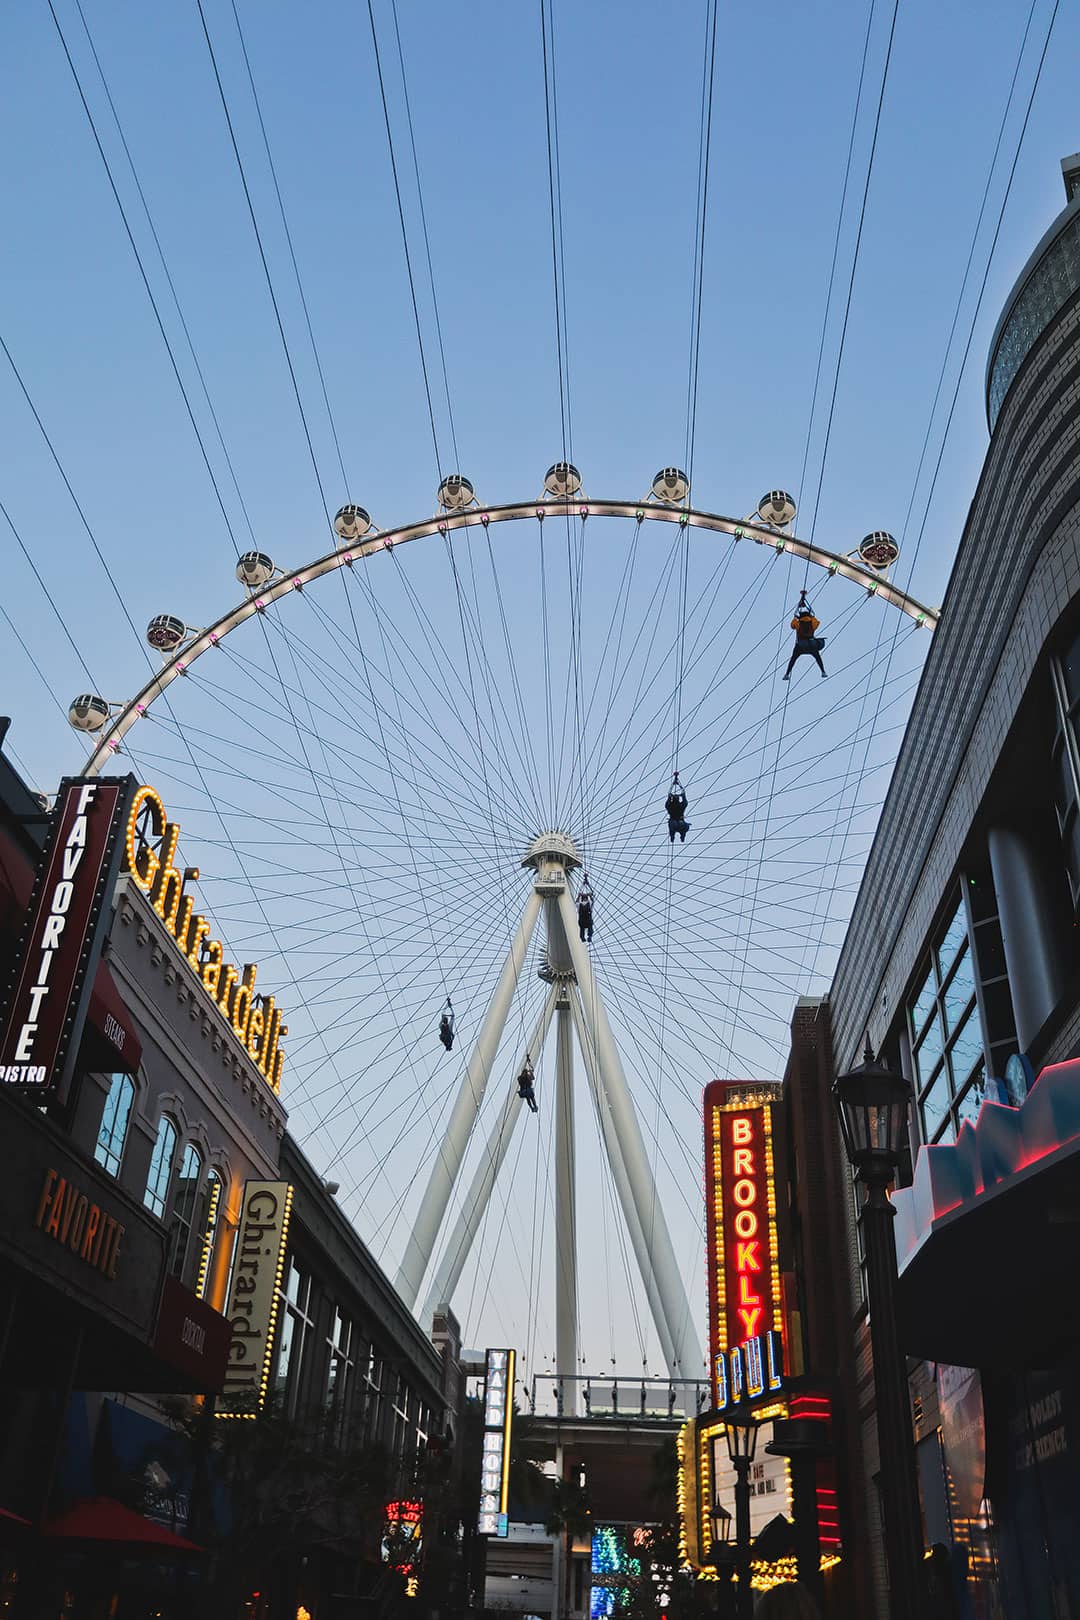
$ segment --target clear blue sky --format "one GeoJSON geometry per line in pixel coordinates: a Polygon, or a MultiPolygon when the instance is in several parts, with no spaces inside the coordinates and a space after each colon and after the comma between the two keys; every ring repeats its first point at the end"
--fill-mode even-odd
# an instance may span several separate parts
{"type": "MultiPolygon", "coordinates": [[[[137,628],[164,609],[200,626],[235,599],[234,551],[46,1],[24,0],[0,24],[0,129],[5,250],[0,257],[0,328],[137,628]]],[[[809,521],[892,5],[876,8],[819,403],[804,489],[798,489],[867,9],[864,3],[720,7],[698,400],[695,504],[741,517],[771,485],[793,489],[809,521]]],[[[573,449],[590,494],[638,499],[658,466],[683,458],[704,5],[558,2],[555,19],[573,449]]],[[[539,7],[513,4],[438,5],[401,0],[398,9],[461,465],[486,501],[532,498],[560,446],[539,7]]],[[[841,552],[879,525],[899,536],[1028,5],[901,0],[815,534],[841,552]]],[[[430,513],[437,477],[365,7],[237,0],[353,497],[386,526],[430,513]]],[[[134,159],[259,546],[294,563],[327,549],[325,520],[194,0],[165,7],[83,0],[85,16],[134,159]]],[[[1009,284],[1063,200],[1058,159],[1080,146],[1074,91],[1080,20],[1063,5],[1035,101],[913,578],[916,594],[938,601],[986,446],[983,375],[988,337],[1009,284]]],[[[145,661],[8,364],[0,354],[0,495],[100,692],[120,699],[144,679],[145,661]]],[[[60,711],[88,678],[9,530],[0,526],[4,607],[46,679],[0,623],[0,709],[14,716],[10,745],[35,785],[47,790],[82,757],[60,711]]],[[[331,510],[344,494],[228,0],[203,0],[331,510]]],[[[241,545],[249,537],[73,0],[54,0],[241,545]]],[[[390,7],[375,8],[446,471],[452,463],[390,7]]],[[[760,1015],[747,1047],[759,1068],[776,1067],[792,992],[810,983],[805,952],[778,983],[767,978],[778,935],[759,942],[749,981],[760,1015]]],[[[539,703],[535,538],[499,537],[528,708],[539,703]]],[[[965,340],[1051,6],[1039,0],[958,328],[965,340]]],[[[393,1132],[346,1148],[306,1098],[318,1088],[297,1052],[294,1124],[350,1187],[395,1150],[393,1132]]],[[[514,1278],[518,1260],[487,1238],[513,1321],[483,1316],[483,1277],[472,1288],[474,1334],[513,1334],[539,1369],[550,1345],[514,1278]]],[[[671,1122],[690,1203],[671,1219],[691,1290],[701,1295],[693,1212],[696,1121],[690,1103],[671,1122]]],[[[820,691],[803,688],[810,752],[846,768],[853,743],[820,691]]],[[[697,865],[682,897],[705,960],[722,932],[700,898],[721,881],[708,859],[704,818],[697,865]]],[[[458,673],[464,666],[445,577],[431,560],[409,564],[458,673]]],[[[651,1024],[676,1016],[663,983],[671,930],[655,963],[623,981],[651,1024]]],[[[215,825],[200,812],[195,781],[159,767],[211,874],[215,825]]],[[[842,918],[884,778],[864,795],[830,919],[842,918]]],[[[372,1204],[351,1203],[362,1231],[385,1221],[416,1170],[405,1151],[372,1204]]],[[[615,585],[599,550],[581,602],[587,628],[606,624],[615,585]]],[[[587,1340],[594,1366],[634,1332],[618,1298],[587,1340]]],[[[657,914],[628,900],[622,914],[629,957],[643,963],[657,914]]],[[[436,951],[461,937],[452,908],[433,920],[415,895],[407,903],[436,951]]],[[[711,1073],[703,1037],[672,1060],[693,1096],[711,1073]]],[[[944,419],[941,411],[899,574],[906,578],[944,419]]],[[[769,732],[751,771],[754,828],[764,826],[769,732]]],[[[731,778],[718,731],[696,762],[700,781],[731,778]]],[[[873,656],[877,626],[835,654],[834,676],[873,656]]],[[[783,577],[753,634],[783,625],[789,576],[783,577]]],[[[349,971],[379,954],[392,981],[400,966],[388,946],[364,940],[349,971]]],[[[665,755],[634,784],[646,806],[671,767],[665,755]]],[[[724,1022],[703,964],[701,1031],[724,1022]]],[[[403,600],[385,597],[405,654],[415,650],[403,600]]],[[[519,1260],[541,1216],[525,1204],[516,1212],[519,1260]]],[[[654,573],[633,585],[631,612],[647,622],[654,573]]],[[[259,947],[259,916],[235,913],[243,949],[259,947]]],[[[813,763],[778,786],[795,808],[813,763]]],[[[828,928],[813,985],[820,989],[840,924],[828,928]]],[[[736,873],[743,900],[755,866],[752,840],[736,873]]],[[[347,1087],[360,1071],[346,1053],[329,1085],[347,1087]]],[[[244,670],[230,666],[233,710],[245,702],[244,670]]],[[[430,797],[415,836],[431,848],[430,797]]],[[[442,971],[417,1005],[422,1030],[442,971]]],[[[825,820],[808,832],[832,860],[825,820]]],[[[878,762],[897,744],[893,728],[875,745],[878,762]]],[[[202,693],[185,713],[209,726],[202,693]]],[[[207,904],[229,905],[208,879],[207,904]]],[[[506,937],[493,931],[490,970],[506,937]]]]}

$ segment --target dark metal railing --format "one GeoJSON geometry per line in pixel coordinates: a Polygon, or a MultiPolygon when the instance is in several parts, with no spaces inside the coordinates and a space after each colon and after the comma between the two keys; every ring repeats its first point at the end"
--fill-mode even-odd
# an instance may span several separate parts
{"type": "Polygon", "coordinates": [[[676,1379],[643,1377],[636,1379],[615,1377],[536,1375],[532,1380],[529,1396],[530,1415],[560,1417],[575,1414],[581,1417],[672,1422],[709,1409],[712,1399],[708,1380],[676,1379]]]}

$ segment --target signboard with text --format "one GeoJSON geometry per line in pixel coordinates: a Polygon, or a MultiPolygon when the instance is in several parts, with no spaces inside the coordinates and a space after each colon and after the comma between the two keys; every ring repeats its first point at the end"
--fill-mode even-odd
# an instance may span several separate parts
{"type": "Polygon", "coordinates": [[[710,1357],[713,1403],[717,1408],[779,1392],[782,1383],[784,1318],[777,1231],[773,1147],[773,1089],[746,1083],[715,1081],[706,1088],[704,1098],[710,1357]]]}
{"type": "Polygon", "coordinates": [[[120,833],[136,782],[130,777],[119,779],[66,778],[62,781],[6,993],[0,1032],[0,1087],[45,1101],[61,1092],[70,1060],[74,1060],[86,1015],[105,930],[106,906],[122,853],[120,833]]]}
{"type": "Polygon", "coordinates": [[[236,1043],[251,1060],[274,1092],[279,1092],[285,1056],[281,1043],[288,1031],[274,997],[256,994],[257,964],[246,964],[242,970],[226,961],[222,942],[214,937],[211,923],[194,909],[194,899],[186,884],[198,878],[198,869],[175,865],[181,827],[169,819],[163,801],[153,787],[143,784],[132,796],[124,837],[125,869],[135,886],[143,892],[177,946],[177,950],[219,1012],[236,1043]]]}
{"type": "Polygon", "coordinates": [[[289,1183],[247,1180],[245,1186],[226,1312],[231,1335],[220,1415],[251,1415],[264,1404],[270,1377],[276,1319],[285,1260],[293,1190],[289,1183]]]}
{"type": "Polygon", "coordinates": [[[516,1353],[511,1349],[488,1349],[486,1353],[484,1407],[484,1429],[482,1447],[480,1505],[477,1524],[478,1534],[500,1535],[500,1519],[505,1523],[516,1353]]]}

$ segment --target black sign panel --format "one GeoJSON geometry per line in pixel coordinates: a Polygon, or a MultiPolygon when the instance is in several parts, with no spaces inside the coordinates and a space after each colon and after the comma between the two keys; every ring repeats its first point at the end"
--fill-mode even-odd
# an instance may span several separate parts
{"type": "Polygon", "coordinates": [[[5,1014],[0,1026],[0,1088],[47,1099],[62,1090],[67,1056],[77,1050],[101,947],[104,906],[117,872],[122,852],[121,832],[136,780],[126,779],[66,778],[62,783],[5,999],[5,1014]]]}
{"type": "Polygon", "coordinates": [[[148,1345],[154,1334],[166,1243],[164,1228],[92,1161],[76,1154],[62,1134],[42,1115],[0,1094],[0,1137],[4,1152],[3,1220],[0,1224],[0,1257],[23,1269],[38,1285],[54,1289],[75,1303],[91,1310],[94,1316],[148,1345]]]}

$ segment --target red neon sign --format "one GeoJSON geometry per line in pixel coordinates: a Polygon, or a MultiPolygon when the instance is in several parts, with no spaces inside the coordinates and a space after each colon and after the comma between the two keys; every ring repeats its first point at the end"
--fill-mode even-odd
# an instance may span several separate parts
{"type": "Polygon", "coordinates": [[[748,1086],[715,1081],[705,1091],[706,1179],[710,1348],[716,1401],[716,1357],[753,1341],[772,1330],[784,1333],[775,1211],[772,1118],[770,1103],[748,1098],[748,1086]]]}

